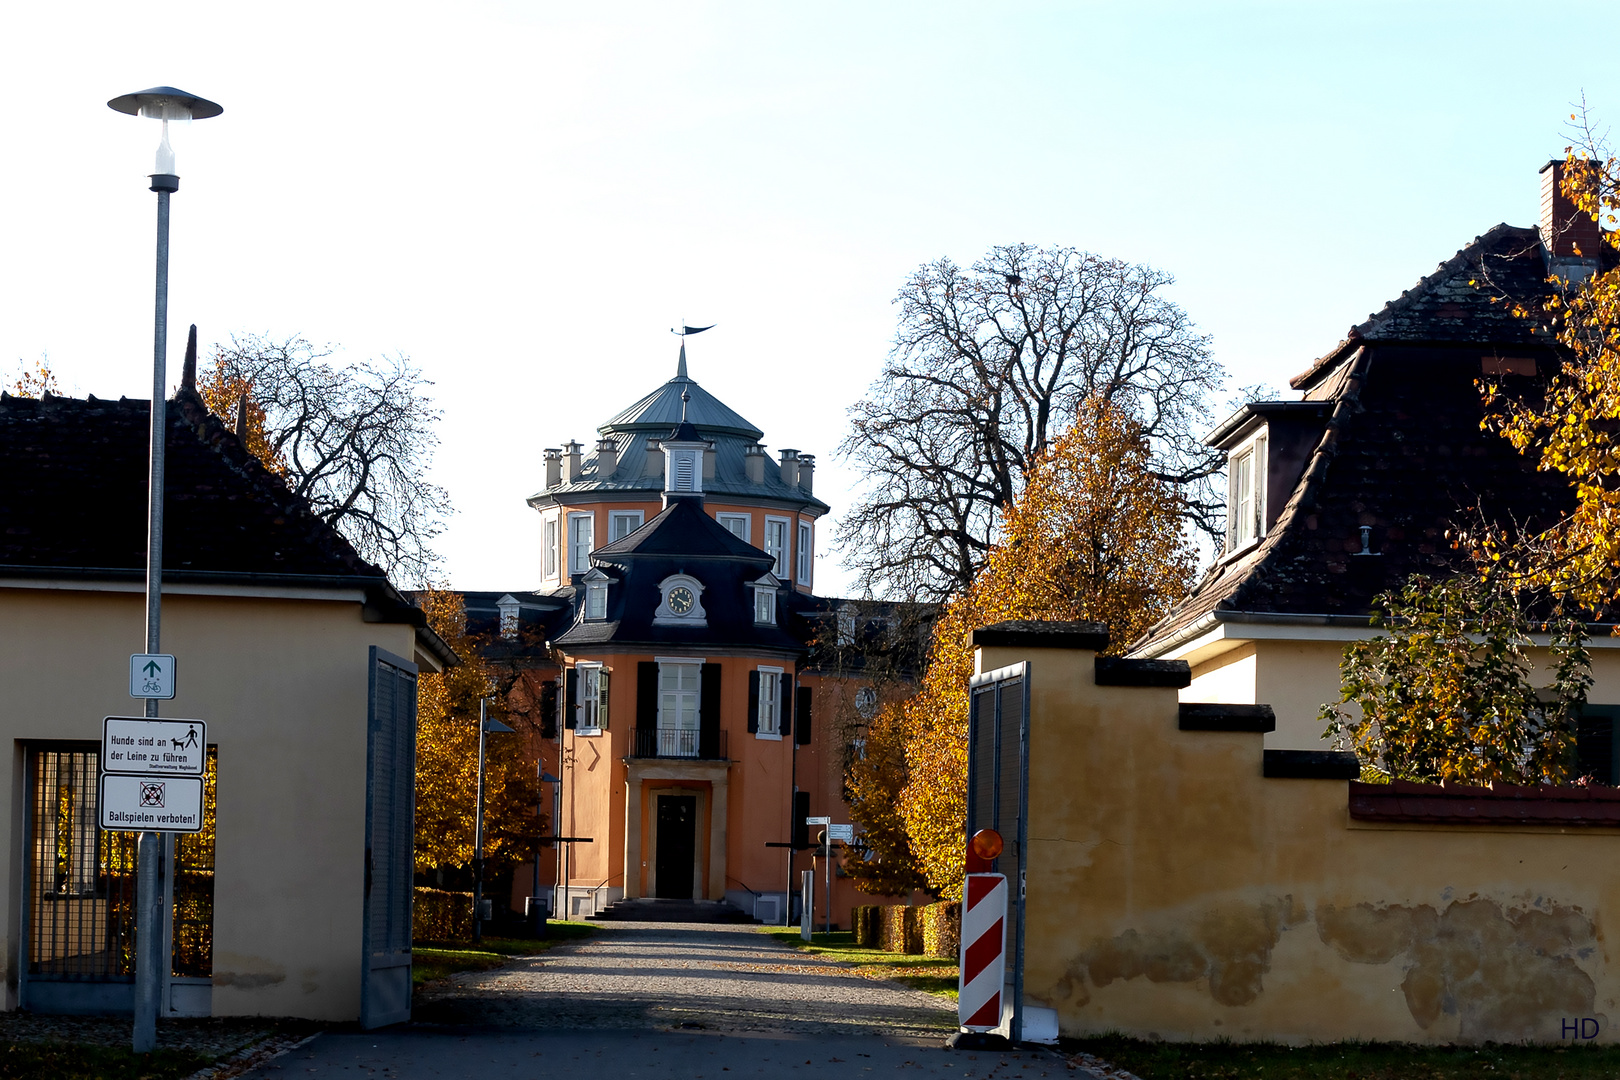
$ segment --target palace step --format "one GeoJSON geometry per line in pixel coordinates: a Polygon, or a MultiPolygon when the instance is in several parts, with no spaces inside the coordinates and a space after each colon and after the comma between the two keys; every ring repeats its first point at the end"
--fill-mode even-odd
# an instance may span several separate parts
{"type": "Polygon", "coordinates": [[[691,922],[698,923],[732,923],[756,921],[727,901],[684,900],[676,899],[637,898],[616,901],[591,918],[606,921],[691,922]]]}

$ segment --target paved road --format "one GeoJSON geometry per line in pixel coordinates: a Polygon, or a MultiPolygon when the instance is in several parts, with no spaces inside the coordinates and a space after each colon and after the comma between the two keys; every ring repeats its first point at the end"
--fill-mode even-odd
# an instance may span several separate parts
{"type": "Polygon", "coordinates": [[[405,1080],[432,1077],[553,1077],[582,1070],[606,1077],[707,1077],[713,1080],[739,1080],[743,1077],[834,1076],[844,1079],[903,1070],[907,1076],[964,1078],[1078,1076],[1056,1053],[961,1053],[942,1050],[944,1037],[954,1028],[954,1004],[896,984],[864,979],[841,966],[790,950],[748,926],[606,923],[601,934],[493,972],[463,974],[420,1000],[413,1025],[371,1033],[329,1033],[249,1074],[256,1078],[367,1076],[405,1080]]]}

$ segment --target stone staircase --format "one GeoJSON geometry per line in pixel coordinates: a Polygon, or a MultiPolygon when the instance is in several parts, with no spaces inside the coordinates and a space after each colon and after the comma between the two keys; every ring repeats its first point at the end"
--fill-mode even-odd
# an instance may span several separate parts
{"type": "Polygon", "coordinates": [[[638,898],[617,900],[591,919],[602,921],[626,921],[712,923],[751,923],[756,921],[728,901],[684,900],[673,899],[638,898]]]}

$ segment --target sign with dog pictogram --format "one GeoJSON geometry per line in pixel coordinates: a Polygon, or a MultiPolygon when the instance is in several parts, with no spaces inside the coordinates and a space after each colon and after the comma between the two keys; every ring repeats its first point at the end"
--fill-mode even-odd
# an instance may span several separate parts
{"type": "Polygon", "coordinates": [[[200,776],[206,771],[206,722],[195,720],[160,719],[139,717],[105,717],[100,769],[104,772],[144,776],[162,775],[200,776]]]}

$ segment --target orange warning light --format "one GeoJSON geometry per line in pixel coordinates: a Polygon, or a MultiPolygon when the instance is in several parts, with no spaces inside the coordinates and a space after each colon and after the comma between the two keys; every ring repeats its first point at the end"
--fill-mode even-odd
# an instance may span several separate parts
{"type": "Polygon", "coordinates": [[[995,859],[1003,852],[1003,840],[1000,834],[992,829],[981,829],[974,834],[970,843],[972,853],[979,858],[987,861],[995,859]]]}

